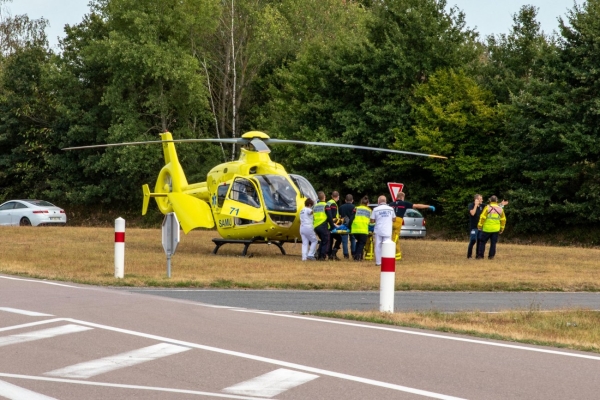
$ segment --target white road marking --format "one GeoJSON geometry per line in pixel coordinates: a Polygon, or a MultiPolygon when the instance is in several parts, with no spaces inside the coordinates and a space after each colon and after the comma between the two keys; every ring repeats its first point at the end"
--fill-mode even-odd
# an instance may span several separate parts
{"type": "Polygon", "coordinates": [[[161,343],[156,345],[151,346],[116,355],[77,364],[45,373],[45,375],[68,378],[74,378],[85,379],[105,373],[139,364],[186,351],[191,350],[191,348],[165,343],[161,343]]]}
{"type": "Polygon", "coordinates": [[[0,347],[8,345],[33,341],[73,333],[81,332],[93,329],[92,328],[79,325],[70,324],[63,326],[36,331],[0,337],[0,347]]]}
{"type": "Polygon", "coordinates": [[[235,394],[265,397],[271,398],[285,391],[318,378],[318,375],[309,374],[282,368],[223,389],[224,392],[235,394]]]}
{"type": "Polygon", "coordinates": [[[43,395],[20,387],[0,380],[0,396],[12,400],[56,400],[55,398],[43,395]]]}
{"type": "Polygon", "coordinates": [[[0,311],[2,311],[31,316],[52,316],[54,315],[31,311],[23,310],[7,307],[0,307],[0,311]]]}
{"type": "Polygon", "coordinates": [[[41,280],[35,280],[29,279],[17,278],[5,276],[0,276],[1,279],[15,280],[28,282],[39,283],[58,286],[73,288],[80,289],[80,287],[69,285],[52,282],[41,280]]]}
{"type": "Polygon", "coordinates": [[[36,326],[53,323],[58,322],[62,322],[65,320],[62,318],[54,318],[54,319],[39,321],[18,325],[1,328],[0,327],[0,332],[18,329],[26,328],[36,326]]]}
{"type": "Polygon", "coordinates": [[[274,359],[260,356],[193,343],[130,330],[99,324],[68,318],[64,318],[64,321],[85,325],[95,328],[102,329],[155,340],[214,352],[271,364],[316,374],[328,376],[394,390],[442,400],[464,400],[460,398],[428,391],[361,377],[326,370],[294,363],[274,359]]]}
{"type": "Polygon", "coordinates": [[[343,325],[361,328],[387,331],[406,334],[456,341],[506,348],[564,356],[588,359],[593,360],[600,361],[600,356],[596,356],[584,354],[572,353],[561,351],[539,348],[528,347],[502,343],[457,337],[421,332],[381,326],[367,325],[342,321],[322,319],[302,316],[250,310],[231,310],[233,311],[251,313],[306,320],[316,322],[343,325]]]}
{"type": "Polygon", "coordinates": [[[0,373],[0,377],[18,379],[37,381],[74,384],[103,387],[129,389],[153,391],[173,393],[187,394],[205,396],[209,396],[212,398],[220,398],[246,400],[264,400],[264,398],[259,398],[208,392],[169,388],[121,384],[89,381],[84,381],[68,379],[54,378],[34,376],[0,373]]]}

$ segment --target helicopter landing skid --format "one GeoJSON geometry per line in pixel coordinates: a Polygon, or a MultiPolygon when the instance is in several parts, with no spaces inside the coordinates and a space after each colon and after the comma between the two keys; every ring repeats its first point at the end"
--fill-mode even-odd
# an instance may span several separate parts
{"type": "Polygon", "coordinates": [[[283,255],[286,255],[285,249],[283,247],[284,242],[276,241],[252,240],[250,239],[248,240],[232,239],[215,238],[211,240],[215,243],[215,247],[212,253],[216,255],[220,247],[226,244],[244,244],[244,248],[242,252],[242,256],[246,256],[248,249],[251,244],[272,244],[278,247],[283,255]]]}

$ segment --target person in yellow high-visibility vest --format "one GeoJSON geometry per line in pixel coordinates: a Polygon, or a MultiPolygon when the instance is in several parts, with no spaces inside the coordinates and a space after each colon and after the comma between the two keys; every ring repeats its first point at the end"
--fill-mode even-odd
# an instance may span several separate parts
{"type": "Polygon", "coordinates": [[[480,237],[480,242],[477,251],[476,259],[483,259],[484,257],[487,241],[491,239],[488,257],[490,260],[494,258],[496,253],[496,244],[498,239],[498,235],[503,233],[506,222],[506,217],[503,209],[498,203],[498,199],[496,195],[489,197],[490,204],[486,206],[481,214],[477,229],[481,232],[480,237]]]}
{"type": "Polygon", "coordinates": [[[431,205],[419,204],[415,204],[405,201],[405,192],[398,192],[396,196],[396,200],[388,205],[393,208],[396,216],[392,229],[392,239],[396,244],[396,252],[395,256],[396,260],[400,260],[402,256],[400,244],[400,236],[403,223],[403,219],[405,215],[406,209],[430,209],[435,213],[435,207],[431,205]]]}
{"type": "Polygon", "coordinates": [[[368,206],[369,200],[368,196],[364,196],[361,200],[361,205],[357,206],[353,211],[353,213],[350,217],[351,234],[356,238],[356,246],[354,254],[354,261],[362,261],[363,257],[363,250],[367,241],[369,230],[370,219],[372,211],[368,206]]]}

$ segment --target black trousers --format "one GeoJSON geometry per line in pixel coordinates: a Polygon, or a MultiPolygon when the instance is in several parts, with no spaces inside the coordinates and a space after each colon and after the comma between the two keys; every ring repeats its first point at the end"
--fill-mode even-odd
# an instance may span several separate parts
{"type": "Polygon", "coordinates": [[[315,228],[315,232],[319,239],[319,245],[316,253],[320,259],[325,259],[327,255],[330,239],[330,233],[328,229],[327,223],[323,223],[315,228]]]}
{"type": "Polygon", "coordinates": [[[362,260],[363,258],[363,251],[367,241],[368,234],[354,234],[356,241],[356,246],[354,255],[354,259],[357,260],[362,260]]]}
{"type": "Polygon", "coordinates": [[[489,258],[493,258],[496,253],[496,245],[498,240],[499,234],[498,232],[485,232],[481,231],[480,233],[478,249],[477,254],[477,258],[484,258],[485,252],[485,248],[488,240],[490,240],[490,247],[488,255],[489,258]]]}
{"type": "Polygon", "coordinates": [[[341,246],[341,243],[342,239],[340,234],[334,233],[330,233],[330,239],[328,247],[328,255],[332,255],[333,251],[335,250],[339,250],[341,246]]]}

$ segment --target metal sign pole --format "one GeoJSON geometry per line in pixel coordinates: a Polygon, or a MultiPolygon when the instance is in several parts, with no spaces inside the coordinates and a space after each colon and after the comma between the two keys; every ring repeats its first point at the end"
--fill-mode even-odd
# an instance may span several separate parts
{"type": "Polygon", "coordinates": [[[171,255],[167,255],[167,277],[170,278],[171,278],[171,255]]]}

